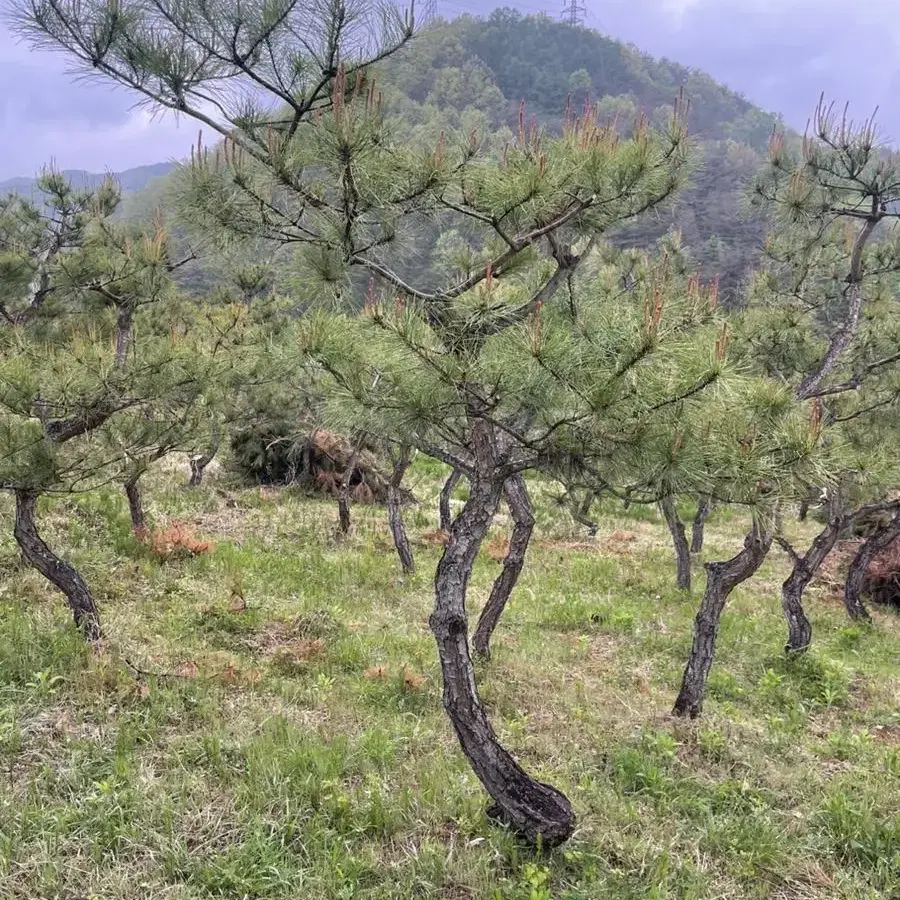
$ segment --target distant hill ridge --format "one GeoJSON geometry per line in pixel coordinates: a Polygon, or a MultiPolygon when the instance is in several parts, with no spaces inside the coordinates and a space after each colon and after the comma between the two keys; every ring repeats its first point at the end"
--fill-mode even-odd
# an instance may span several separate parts
{"type": "MultiPolygon", "coordinates": [[[[132,168],[113,173],[94,173],[79,169],[69,170],[62,170],[62,174],[77,188],[94,188],[109,174],[117,180],[125,194],[137,192],[146,187],[153,179],[165,176],[173,169],[173,163],[161,162],[132,168]]],[[[0,182],[0,195],[12,192],[27,196],[33,195],[36,190],[36,177],[15,177],[0,182]]]]}

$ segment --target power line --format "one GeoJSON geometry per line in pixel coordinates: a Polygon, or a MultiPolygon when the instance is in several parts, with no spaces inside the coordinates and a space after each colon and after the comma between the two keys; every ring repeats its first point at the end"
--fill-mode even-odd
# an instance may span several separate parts
{"type": "Polygon", "coordinates": [[[561,16],[562,21],[572,26],[580,27],[584,25],[586,10],[584,5],[577,0],[566,0],[561,16]]]}

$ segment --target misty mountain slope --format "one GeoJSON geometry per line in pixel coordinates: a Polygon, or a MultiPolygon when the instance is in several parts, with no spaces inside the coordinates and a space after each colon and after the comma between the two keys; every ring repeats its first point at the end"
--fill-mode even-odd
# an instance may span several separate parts
{"type": "MultiPolygon", "coordinates": [[[[124,195],[142,190],[153,180],[167,175],[174,167],[168,161],[124,170],[120,172],[111,173],[121,186],[124,195]]],[[[36,192],[36,178],[17,177],[0,182],[0,195],[12,192],[32,197],[36,192]]],[[[94,173],[81,170],[63,170],[62,174],[77,188],[94,188],[106,177],[107,173],[94,173]]],[[[42,165],[42,161],[35,161],[36,170],[42,165]]]]}
{"type": "Polygon", "coordinates": [[[476,110],[493,129],[516,126],[522,102],[526,115],[552,130],[560,129],[567,102],[578,111],[586,101],[599,103],[601,116],[627,123],[641,112],[663,125],[680,90],[689,102],[689,128],[697,153],[695,169],[673,208],[661,213],[654,224],[646,222],[617,236],[618,242],[645,245],[676,226],[705,277],[719,276],[725,301],[736,298],[744,273],[758,256],[764,230],[761,222],[748,213],[745,194],[747,184],[762,163],[765,146],[779,120],[705,74],[666,60],[657,60],[635,48],[585,28],[574,28],[543,16],[525,16],[515,10],[501,9],[484,19],[467,16],[435,23],[412,45],[382,69],[388,87],[389,109],[406,121],[416,123],[435,118],[453,127],[467,127],[477,121],[476,110]]]}
{"type": "Polygon", "coordinates": [[[569,95],[599,97],[626,96],[649,113],[669,108],[682,87],[691,102],[691,131],[706,140],[736,140],[763,150],[777,119],[704,73],[664,59],[656,59],[635,47],[586,28],[573,28],[544,16],[525,16],[512,9],[499,9],[486,20],[464,17],[447,26],[458,31],[460,42],[465,51],[478,59],[492,73],[495,83],[505,97],[514,102],[525,100],[544,116],[558,117],[569,95]]]}

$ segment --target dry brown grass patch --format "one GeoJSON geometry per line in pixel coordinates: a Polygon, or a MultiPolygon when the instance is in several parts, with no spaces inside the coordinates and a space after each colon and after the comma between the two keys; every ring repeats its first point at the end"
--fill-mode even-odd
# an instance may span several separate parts
{"type": "Polygon", "coordinates": [[[449,539],[449,533],[440,529],[436,529],[431,531],[427,531],[419,534],[414,540],[415,543],[425,545],[445,545],[449,539]]]}
{"type": "Polygon", "coordinates": [[[320,637],[312,637],[302,634],[297,620],[289,622],[271,622],[248,642],[252,649],[267,657],[277,657],[295,662],[307,661],[323,653],[326,647],[324,639],[320,637]]]}
{"type": "Polygon", "coordinates": [[[167,525],[156,529],[142,529],[137,532],[137,537],[149,546],[152,553],[156,556],[163,559],[181,556],[194,556],[210,552],[213,547],[213,542],[198,539],[192,531],[184,523],[174,520],[167,525]]]}

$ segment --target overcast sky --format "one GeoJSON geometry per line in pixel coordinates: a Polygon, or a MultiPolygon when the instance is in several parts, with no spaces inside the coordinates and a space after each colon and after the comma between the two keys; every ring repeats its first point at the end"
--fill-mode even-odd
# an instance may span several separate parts
{"type": "MultiPolygon", "coordinates": [[[[631,42],[650,53],[701,68],[766,109],[783,114],[788,122],[801,130],[821,91],[840,103],[850,100],[854,117],[867,116],[878,104],[883,136],[900,144],[900,0],[582,0],[588,9],[587,24],[609,35],[631,42]]],[[[56,54],[36,53],[16,44],[0,24],[0,179],[33,173],[40,164],[53,158],[59,167],[118,170],[184,156],[197,133],[191,121],[178,123],[169,115],[152,119],[146,111],[134,108],[135,97],[106,83],[75,82],[66,70],[66,59],[56,54]]],[[[447,18],[465,12],[487,12],[497,4],[480,0],[438,0],[438,8],[447,18]]],[[[524,0],[508,4],[527,12],[545,11],[555,17],[564,0],[524,0]]]]}

